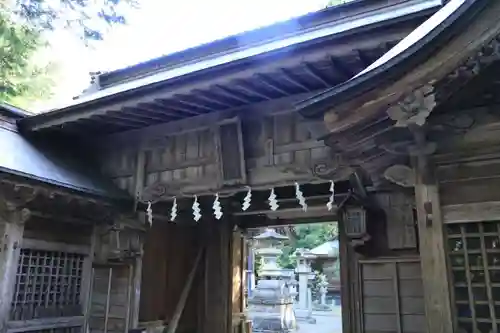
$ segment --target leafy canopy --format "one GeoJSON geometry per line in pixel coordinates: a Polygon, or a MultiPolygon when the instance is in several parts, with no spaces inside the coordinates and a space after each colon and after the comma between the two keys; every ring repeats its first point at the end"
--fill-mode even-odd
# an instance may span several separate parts
{"type": "Polygon", "coordinates": [[[126,24],[126,18],[123,12],[129,7],[137,7],[137,0],[15,0],[15,4],[12,9],[13,13],[20,18],[24,19],[30,26],[43,31],[58,29],[62,28],[71,29],[81,37],[84,41],[93,40],[102,40],[106,29],[113,24],[126,24]]]}
{"type": "Polygon", "coordinates": [[[50,97],[55,86],[55,65],[51,63],[40,61],[40,54],[48,50],[47,46],[51,36],[51,32],[60,29],[69,29],[86,43],[95,40],[102,40],[108,28],[114,24],[125,24],[126,20],[122,10],[126,10],[128,6],[136,7],[136,0],[0,0],[0,100],[14,104],[21,107],[27,107],[33,102],[43,100],[50,97]]]}
{"type": "Polygon", "coordinates": [[[53,83],[50,73],[53,68],[49,63],[41,66],[37,65],[34,59],[38,51],[46,45],[38,32],[28,26],[15,21],[10,16],[7,11],[0,11],[0,100],[21,106],[25,106],[26,102],[48,97],[53,83]]]}
{"type": "Polygon", "coordinates": [[[283,254],[280,256],[279,261],[280,265],[285,268],[294,268],[296,264],[295,260],[293,258],[294,251],[298,248],[302,248],[311,249],[331,240],[337,239],[338,235],[338,230],[337,223],[316,223],[312,224],[298,225],[294,227],[294,235],[289,235],[290,239],[285,241],[282,248],[283,254]]]}

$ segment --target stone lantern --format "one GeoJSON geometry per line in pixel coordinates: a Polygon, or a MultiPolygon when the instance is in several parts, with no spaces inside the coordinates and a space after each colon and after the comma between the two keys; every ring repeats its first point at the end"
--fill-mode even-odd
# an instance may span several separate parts
{"type": "Polygon", "coordinates": [[[273,229],[266,229],[266,231],[253,238],[256,246],[256,253],[261,259],[261,266],[259,276],[259,280],[256,287],[248,301],[248,315],[252,322],[252,332],[281,333],[287,333],[292,331],[296,327],[294,310],[293,309],[293,298],[290,292],[288,281],[291,281],[294,271],[280,268],[277,261],[282,252],[278,247],[287,237],[279,234],[273,229]]]}
{"type": "Polygon", "coordinates": [[[296,272],[298,276],[299,284],[299,298],[298,305],[296,309],[296,315],[299,320],[304,320],[310,323],[315,323],[315,320],[312,316],[312,292],[311,288],[312,282],[315,278],[315,274],[312,270],[311,265],[312,260],[317,257],[307,249],[302,249],[300,248],[295,251],[296,265],[296,272]]]}

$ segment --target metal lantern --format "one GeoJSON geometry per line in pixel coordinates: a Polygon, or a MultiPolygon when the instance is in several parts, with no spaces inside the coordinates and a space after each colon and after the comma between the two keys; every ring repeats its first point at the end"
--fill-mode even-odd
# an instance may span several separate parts
{"type": "Polygon", "coordinates": [[[123,261],[135,258],[141,255],[141,246],[140,235],[142,230],[137,230],[122,224],[115,224],[107,228],[101,239],[101,242],[105,255],[107,261],[123,261]]]}
{"type": "Polygon", "coordinates": [[[343,223],[347,237],[352,238],[362,238],[366,233],[366,210],[361,207],[347,207],[344,212],[344,223],[343,223]]]}

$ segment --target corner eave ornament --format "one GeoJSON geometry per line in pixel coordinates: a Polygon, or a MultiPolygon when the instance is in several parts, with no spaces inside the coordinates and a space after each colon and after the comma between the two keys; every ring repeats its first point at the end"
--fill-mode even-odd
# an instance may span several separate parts
{"type": "Polygon", "coordinates": [[[403,100],[392,106],[387,110],[389,117],[396,122],[395,127],[407,127],[413,124],[420,126],[424,125],[430,114],[436,105],[434,90],[433,85],[424,85],[414,91],[403,98],[403,100]]]}

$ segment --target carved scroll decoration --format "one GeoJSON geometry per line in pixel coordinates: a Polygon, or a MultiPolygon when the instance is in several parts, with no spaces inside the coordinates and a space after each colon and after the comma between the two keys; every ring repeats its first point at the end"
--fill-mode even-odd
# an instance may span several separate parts
{"type": "Polygon", "coordinates": [[[412,124],[420,126],[424,125],[428,117],[436,105],[434,87],[430,85],[425,85],[416,89],[411,93],[407,95],[404,99],[395,105],[390,107],[387,111],[390,118],[396,122],[395,127],[407,127],[412,124]]]}

